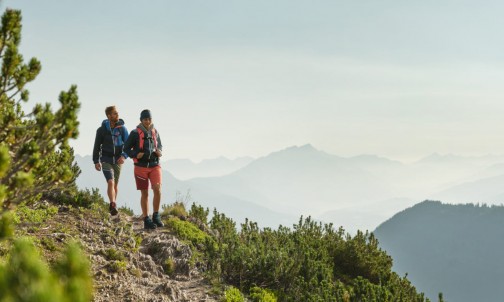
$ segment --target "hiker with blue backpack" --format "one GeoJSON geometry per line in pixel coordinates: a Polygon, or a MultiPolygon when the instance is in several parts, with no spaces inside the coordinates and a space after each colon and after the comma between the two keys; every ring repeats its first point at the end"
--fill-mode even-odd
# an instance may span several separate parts
{"type": "Polygon", "coordinates": [[[144,222],[144,229],[153,229],[164,226],[159,213],[161,198],[161,194],[162,172],[159,159],[162,155],[162,145],[160,137],[152,122],[152,115],[150,110],[144,109],[140,115],[140,123],[135,129],[131,131],[127,141],[124,146],[125,150],[134,162],[134,174],[137,190],[141,190],[141,206],[144,222]],[[153,192],[153,214],[151,219],[149,215],[149,181],[153,192]]]}
{"type": "Polygon", "coordinates": [[[102,125],[97,129],[95,139],[93,151],[93,160],[96,171],[103,171],[107,184],[107,194],[110,202],[109,207],[110,214],[114,216],[118,214],[117,206],[118,184],[122,165],[128,156],[124,149],[124,143],[128,138],[128,131],[125,126],[123,120],[119,118],[119,114],[117,110],[116,106],[107,106],[105,112],[107,119],[103,120],[102,125]]]}

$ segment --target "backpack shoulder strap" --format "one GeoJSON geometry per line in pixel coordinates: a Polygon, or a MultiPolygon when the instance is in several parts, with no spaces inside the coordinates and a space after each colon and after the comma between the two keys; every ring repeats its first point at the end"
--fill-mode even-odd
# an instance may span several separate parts
{"type": "Polygon", "coordinates": [[[153,127],[151,132],[154,145],[154,147],[156,150],[158,145],[157,138],[157,133],[155,127],[154,129],[153,127]]]}
{"type": "Polygon", "coordinates": [[[139,137],[139,148],[142,152],[143,151],[144,143],[145,137],[144,139],[145,134],[144,134],[143,130],[138,127],[136,129],[138,133],[139,137]]]}

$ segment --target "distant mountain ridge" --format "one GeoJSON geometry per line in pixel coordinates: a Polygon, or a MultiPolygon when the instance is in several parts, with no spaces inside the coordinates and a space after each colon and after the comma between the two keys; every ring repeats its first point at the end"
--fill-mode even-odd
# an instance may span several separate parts
{"type": "Polygon", "coordinates": [[[163,164],[177,179],[186,180],[197,177],[203,177],[222,176],[233,172],[245,166],[254,160],[252,157],[240,157],[232,160],[222,156],[214,159],[205,159],[198,163],[195,163],[188,159],[171,159],[163,162],[163,164]]]}
{"type": "Polygon", "coordinates": [[[502,253],[504,246],[504,206],[479,206],[471,204],[459,205],[442,204],[438,201],[425,201],[403,211],[397,214],[379,226],[374,232],[380,243],[381,247],[389,253],[394,259],[394,270],[401,275],[408,273],[408,277],[420,291],[425,292],[431,300],[435,300],[437,293],[442,291],[446,301],[469,302],[475,301],[484,302],[501,301],[504,294],[504,263],[502,253]]]}
{"type": "MultiPolygon", "coordinates": [[[[209,206],[221,208],[230,214],[237,213],[235,220],[240,221],[246,216],[264,226],[277,225],[274,220],[289,221],[291,217],[308,216],[343,226],[352,233],[358,229],[373,230],[385,219],[417,202],[427,199],[440,199],[452,202],[487,202],[498,203],[500,196],[504,196],[504,186],[500,186],[498,177],[504,176],[504,157],[497,155],[474,157],[434,154],[419,161],[408,164],[371,154],[343,157],[324,152],[309,144],[292,146],[255,159],[249,157],[233,160],[222,158],[207,160],[195,164],[188,160],[172,160],[161,163],[166,172],[162,191],[167,202],[175,200],[177,195],[184,195],[189,192],[193,200],[209,206]],[[181,181],[171,172],[178,169],[180,175],[199,176],[181,181]],[[497,177],[495,181],[484,184],[488,177],[497,177]]],[[[137,195],[132,178],[132,163],[127,161],[121,179],[119,201],[127,196],[127,203],[138,213],[137,195]]],[[[79,185],[86,187],[99,187],[104,193],[104,183],[101,174],[94,171],[89,158],[87,169],[78,181],[79,185]]]]}
{"type": "MultiPolygon", "coordinates": [[[[182,181],[177,179],[168,171],[163,169],[162,204],[166,205],[178,201],[186,202],[189,209],[193,201],[212,210],[216,207],[218,211],[225,212],[238,222],[242,222],[247,218],[254,221],[260,221],[262,226],[267,226],[271,227],[278,226],[278,223],[290,223],[295,218],[282,213],[278,213],[254,203],[250,199],[227,195],[217,191],[210,187],[206,186],[200,186],[190,181],[182,181]]],[[[137,191],[133,175],[133,163],[128,159],[122,168],[119,184],[118,205],[120,207],[124,206],[132,209],[136,215],[141,214],[140,201],[140,193],[137,191]]],[[[108,201],[106,194],[106,183],[102,173],[95,170],[91,156],[82,157],[76,154],[75,159],[82,171],[76,182],[80,188],[98,188],[106,201],[108,201]]],[[[152,192],[150,195],[149,207],[152,212],[152,192]]]]}
{"type": "Polygon", "coordinates": [[[441,200],[452,203],[469,203],[474,202],[494,204],[502,204],[504,201],[504,190],[501,185],[504,184],[504,175],[500,175],[498,176],[490,177],[476,180],[476,181],[465,182],[433,195],[433,199],[441,200]]]}
{"type": "Polygon", "coordinates": [[[320,209],[329,208],[337,208],[359,202],[367,202],[371,196],[388,197],[387,184],[346,159],[320,151],[309,145],[290,147],[257,159],[239,170],[223,177],[202,178],[192,179],[193,182],[202,185],[210,186],[218,191],[233,195],[243,191],[256,196],[255,202],[268,207],[276,211],[282,211],[293,214],[315,215],[321,213],[320,209]],[[355,186],[363,186],[367,190],[355,190],[355,186]]]}

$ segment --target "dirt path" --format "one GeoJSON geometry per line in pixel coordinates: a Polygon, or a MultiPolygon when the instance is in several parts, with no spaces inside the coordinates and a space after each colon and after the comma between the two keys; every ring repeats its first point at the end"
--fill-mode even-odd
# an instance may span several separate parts
{"type": "Polygon", "coordinates": [[[77,228],[74,236],[79,238],[91,261],[91,268],[94,279],[95,291],[94,302],[153,301],[219,301],[218,297],[210,294],[212,288],[199,271],[190,264],[192,253],[191,248],[181,241],[165,227],[150,231],[143,230],[143,220],[138,217],[134,217],[121,213],[116,217],[95,213],[91,211],[74,212],[70,211],[61,211],[56,219],[63,221],[77,228]],[[169,257],[175,265],[174,270],[169,276],[162,266],[169,257]]]}

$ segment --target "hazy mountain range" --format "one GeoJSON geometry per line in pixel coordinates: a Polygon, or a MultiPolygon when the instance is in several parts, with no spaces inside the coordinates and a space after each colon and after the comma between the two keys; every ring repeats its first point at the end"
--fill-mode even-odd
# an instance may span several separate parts
{"type": "MultiPolygon", "coordinates": [[[[318,150],[310,145],[290,147],[256,159],[242,158],[235,160],[219,158],[195,164],[187,160],[169,160],[164,162],[163,203],[169,203],[178,198],[183,200],[188,191],[192,200],[211,209],[215,208],[241,223],[246,217],[264,226],[276,227],[280,224],[292,224],[302,215],[310,215],[321,220],[343,226],[350,232],[360,229],[372,230],[396,213],[425,199],[440,199],[449,203],[466,202],[500,203],[504,192],[500,179],[504,180],[504,157],[492,155],[479,157],[468,157],[434,154],[409,164],[373,155],[361,155],[353,157],[341,157],[318,150]]],[[[129,159],[123,167],[118,202],[140,213],[139,195],[134,186],[132,163],[129,159]]],[[[80,187],[97,187],[105,193],[105,182],[101,173],[95,171],[90,156],[82,157],[76,155],[76,160],[83,171],[77,182],[80,187]]]]}
{"type": "Polygon", "coordinates": [[[437,301],[438,292],[443,292],[445,301],[470,302],[474,301],[483,302],[490,302],[501,301],[504,294],[504,263],[502,259],[502,251],[504,247],[504,206],[447,205],[440,202],[427,201],[418,204],[395,215],[376,229],[374,233],[380,242],[380,246],[390,254],[394,261],[394,270],[401,275],[408,273],[408,277],[419,291],[425,292],[432,301],[437,301]]]}
{"type": "MultiPolygon", "coordinates": [[[[256,221],[260,221],[266,226],[276,226],[280,223],[290,223],[293,218],[286,215],[269,210],[245,199],[227,195],[212,189],[211,187],[200,186],[196,186],[190,181],[180,181],[169,172],[163,169],[162,204],[168,204],[178,201],[184,202],[188,208],[195,202],[212,210],[215,208],[220,212],[222,212],[231,217],[238,223],[243,222],[245,218],[253,219],[256,221]]],[[[123,166],[119,183],[118,206],[124,206],[132,209],[136,215],[141,213],[140,202],[140,194],[136,189],[135,182],[133,176],[133,165],[130,159],[123,166]]],[[[83,156],[76,155],[75,159],[82,171],[81,175],[77,178],[77,185],[81,188],[99,188],[102,195],[108,201],[106,194],[106,183],[102,173],[95,170],[91,156],[83,156]]],[[[149,202],[149,206],[152,211],[152,191],[150,191],[149,202]]]]}
{"type": "Polygon", "coordinates": [[[245,166],[255,159],[251,157],[241,157],[233,160],[223,157],[219,157],[214,159],[205,159],[198,163],[196,163],[188,159],[172,159],[161,162],[162,164],[168,167],[170,172],[176,177],[181,180],[186,180],[197,177],[205,177],[222,176],[233,172],[245,166]]]}
{"type": "MultiPolygon", "coordinates": [[[[447,301],[498,301],[503,294],[500,285],[504,280],[504,270],[499,254],[504,244],[504,206],[444,205],[438,202],[420,202],[427,199],[434,199],[449,203],[501,204],[504,196],[504,157],[495,155],[472,157],[433,154],[412,163],[405,163],[373,155],[361,155],[353,157],[341,157],[318,150],[310,145],[290,147],[256,159],[245,158],[240,163],[221,158],[206,161],[204,165],[186,163],[186,172],[180,160],[163,162],[163,204],[171,203],[176,200],[183,201],[189,206],[193,201],[211,209],[215,208],[240,223],[246,218],[258,222],[261,227],[276,227],[280,224],[290,226],[298,220],[300,215],[310,215],[317,219],[339,226],[354,234],[357,229],[374,231],[382,247],[394,258],[394,270],[403,275],[407,273],[415,286],[436,302],[438,292],[443,292],[447,301]],[[172,174],[172,167],[182,177],[201,173],[199,177],[182,180],[172,174]]],[[[139,194],[135,188],[132,163],[129,159],[123,167],[118,204],[132,208],[136,214],[140,213],[139,194]]],[[[76,182],[81,188],[97,187],[105,193],[105,182],[101,172],[96,172],[90,156],[75,156],[83,172],[76,182]]]]}

